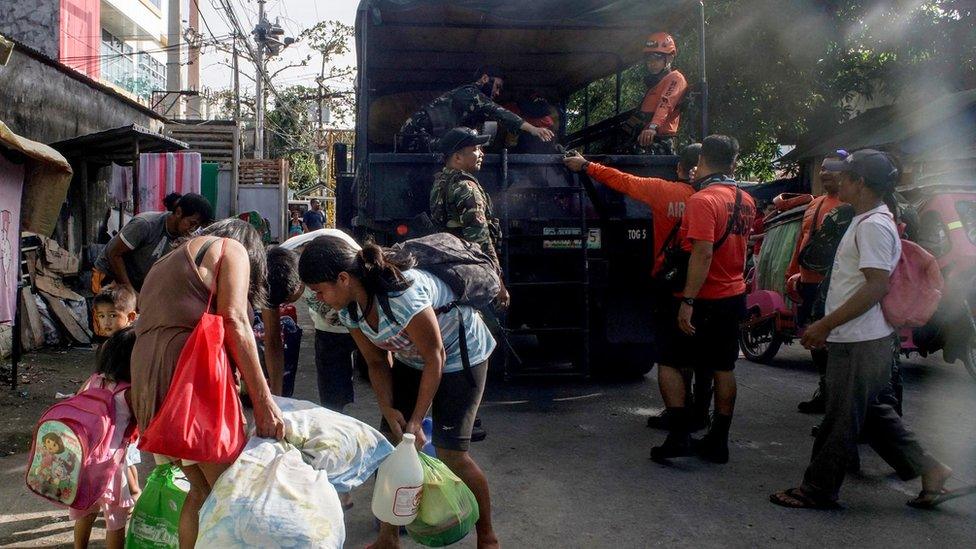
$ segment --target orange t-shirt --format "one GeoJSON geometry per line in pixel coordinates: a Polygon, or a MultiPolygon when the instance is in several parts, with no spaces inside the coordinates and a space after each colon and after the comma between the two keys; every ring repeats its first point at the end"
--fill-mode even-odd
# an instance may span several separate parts
{"type": "Polygon", "coordinates": [[[591,162],[588,166],[587,175],[610,188],[648,205],[652,211],[652,220],[654,264],[652,270],[652,276],[660,270],[663,259],[661,251],[675,225],[681,222],[687,200],[695,191],[690,184],[655,178],[635,176],[600,164],[591,162]]]}
{"type": "Polygon", "coordinates": [[[640,111],[644,113],[654,113],[650,122],[658,126],[657,135],[663,137],[669,137],[677,134],[680,123],[681,113],[679,107],[688,87],[685,77],[678,70],[672,70],[653,87],[647,90],[640,107],[640,111]]]}
{"type": "MultiPolygon", "coordinates": [[[[756,215],[755,204],[751,196],[743,191],[738,215],[734,221],[731,232],[721,247],[715,249],[706,279],[697,297],[703,299],[720,299],[745,293],[744,269],[749,235],[756,215]]],[[[736,187],[730,184],[715,183],[694,194],[688,201],[680,232],[683,247],[690,252],[693,241],[705,241],[716,243],[722,238],[728,226],[729,218],[733,211],[736,198],[736,187]]]]}
{"type": "Polygon", "coordinates": [[[807,246],[812,232],[819,228],[828,214],[843,203],[839,198],[828,195],[823,195],[810,202],[804,214],[799,239],[786,272],[787,279],[797,273],[800,274],[801,283],[821,283],[825,277],[819,273],[801,267],[798,259],[801,250],[807,246]],[[817,219],[813,220],[816,214],[817,219]]]}

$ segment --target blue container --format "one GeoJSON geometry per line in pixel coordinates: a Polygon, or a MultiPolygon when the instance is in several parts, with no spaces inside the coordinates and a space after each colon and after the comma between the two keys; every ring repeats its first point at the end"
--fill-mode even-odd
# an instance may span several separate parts
{"type": "Polygon", "coordinates": [[[427,441],[422,450],[422,452],[432,457],[436,457],[436,451],[432,444],[432,417],[425,417],[422,424],[424,434],[427,441]]]}

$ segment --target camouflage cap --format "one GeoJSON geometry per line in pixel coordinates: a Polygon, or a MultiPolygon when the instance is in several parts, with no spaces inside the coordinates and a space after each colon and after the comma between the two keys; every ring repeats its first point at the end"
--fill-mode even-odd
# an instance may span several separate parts
{"type": "Polygon", "coordinates": [[[446,133],[438,140],[437,147],[438,151],[447,156],[448,156],[466,147],[478,145],[484,145],[490,141],[491,136],[478,134],[475,130],[465,127],[457,127],[450,130],[446,133]]]}

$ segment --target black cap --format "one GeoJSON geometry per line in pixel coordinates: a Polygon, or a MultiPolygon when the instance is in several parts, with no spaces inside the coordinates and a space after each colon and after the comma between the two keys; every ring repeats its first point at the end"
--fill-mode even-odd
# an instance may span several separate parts
{"type": "Polygon", "coordinates": [[[851,173],[859,177],[863,177],[867,183],[873,187],[885,187],[893,185],[897,181],[899,174],[899,169],[888,154],[874,149],[862,149],[852,153],[843,159],[835,158],[828,158],[823,163],[823,169],[830,171],[851,173]]]}
{"type": "Polygon", "coordinates": [[[438,142],[437,147],[440,152],[446,156],[448,156],[466,147],[478,145],[484,145],[490,141],[491,136],[478,134],[475,130],[465,127],[457,127],[450,130],[441,137],[438,142]]]}

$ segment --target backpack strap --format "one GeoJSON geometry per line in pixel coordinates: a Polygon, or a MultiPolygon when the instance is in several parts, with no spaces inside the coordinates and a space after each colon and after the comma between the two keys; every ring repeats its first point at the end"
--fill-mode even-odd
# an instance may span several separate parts
{"type": "MultiPolygon", "coordinates": [[[[210,293],[205,311],[210,312],[214,296],[217,290],[220,269],[224,258],[224,254],[226,246],[227,238],[219,238],[222,242],[220,256],[217,262],[214,272],[214,278],[212,287],[210,293]]],[[[219,239],[215,239],[205,244],[205,246],[211,245],[215,241],[219,239]]]]}
{"type": "Polygon", "coordinates": [[[477,383],[473,375],[466,338],[466,330],[463,316],[463,312],[457,302],[457,300],[434,310],[436,314],[441,314],[449,311],[452,309],[457,309],[458,325],[458,340],[463,370],[467,379],[472,387],[476,387],[477,383]]]}
{"type": "Polygon", "coordinates": [[[200,267],[206,254],[210,248],[219,238],[214,238],[207,241],[200,249],[196,255],[194,262],[197,267],[200,267]]]}
{"type": "MultiPolygon", "coordinates": [[[[882,212],[872,212],[857,222],[857,224],[853,226],[854,234],[854,239],[855,247],[859,253],[859,245],[857,239],[857,229],[861,223],[873,215],[880,214],[888,216],[892,218],[892,221],[894,221],[894,217],[890,213],[882,212]]],[[[896,232],[898,229],[897,224],[896,226],[896,232]]],[[[900,233],[899,236],[900,239],[900,233]]]]}
{"type": "Polygon", "coordinates": [[[668,248],[673,244],[676,239],[681,227],[682,221],[680,218],[674,225],[663,243],[658,255],[663,256],[668,248]]]}
{"type": "Polygon", "coordinates": [[[736,198],[733,210],[730,214],[726,229],[722,237],[713,246],[713,251],[719,249],[726,241],[731,234],[734,227],[736,218],[741,210],[742,192],[740,188],[736,185],[736,198]]]}

